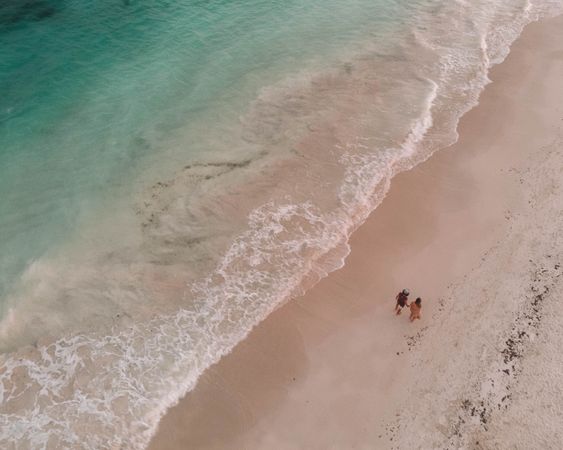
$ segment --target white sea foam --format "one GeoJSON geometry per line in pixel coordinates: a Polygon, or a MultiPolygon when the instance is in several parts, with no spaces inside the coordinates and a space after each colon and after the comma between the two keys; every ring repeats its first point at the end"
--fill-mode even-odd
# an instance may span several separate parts
{"type": "Polygon", "coordinates": [[[412,122],[410,130],[402,144],[397,148],[388,148],[376,153],[371,152],[367,140],[359,138],[342,147],[341,163],[346,167],[346,173],[339,194],[340,200],[348,216],[355,219],[354,224],[361,223],[374,208],[380,203],[390,186],[391,179],[397,171],[405,170],[405,162],[410,160],[416,151],[417,147],[433,124],[432,108],[438,91],[438,84],[431,80],[427,80],[430,87],[419,117],[412,122]]]}
{"type": "MultiPolygon", "coordinates": [[[[380,147],[380,135],[369,135],[371,108],[358,120],[360,133],[344,139],[337,135],[334,170],[343,175],[336,187],[337,207],[325,210],[312,200],[294,199],[289,196],[268,202],[250,212],[245,230],[237,236],[208,276],[185,284],[180,291],[184,301],[179,308],[143,321],[120,320],[107,332],[88,331],[38,343],[3,356],[0,372],[0,442],[4,447],[29,448],[144,448],[154,432],[162,414],[183,395],[194,387],[201,373],[248,335],[251,329],[282,303],[302,291],[304,278],[315,281],[341,266],[348,251],[347,240],[350,234],[383,199],[395,174],[421,162],[438,149],[456,140],[455,127],[461,115],[476,104],[479,93],[489,81],[487,74],[491,65],[498,63],[508,54],[509,46],[526,23],[548,13],[528,1],[517,19],[486,26],[476,43],[477,57],[424,36],[416,36],[427,50],[437,55],[437,69],[428,76],[414,75],[411,83],[388,84],[406,94],[419,93],[418,102],[409,110],[412,115],[398,144],[380,147]]],[[[293,120],[290,114],[271,125],[277,142],[286,138],[281,122],[288,121],[293,128],[293,120]]],[[[262,97],[261,113],[274,111],[279,96],[270,93],[262,97]]],[[[299,84],[297,99],[302,100],[301,95],[324,98],[325,91],[310,93],[306,84],[299,84]]],[[[31,271],[54,270],[38,262],[31,271]]],[[[375,108],[385,112],[392,104],[382,102],[375,108]]],[[[305,107],[303,116],[308,120],[313,112],[305,107]]],[[[348,84],[338,80],[334,84],[341,90],[348,84]]],[[[340,97],[328,98],[338,106],[340,97]]],[[[457,2],[470,10],[470,3],[457,2]]]]}
{"type": "Polygon", "coordinates": [[[48,442],[64,447],[102,448],[120,445],[138,449],[146,444],[161,413],[182,394],[193,387],[200,373],[227,352],[276,307],[280,299],[288,296],[299,284],[303,272],[310,272],[312,261],[325,254],[344,238],[345,226],[335,217],[322,217],[311,204],[294,205],[289,204],[280,206],[266,205],[254,211],[249,219],[249,230],[235,241],[213,275],[190,287],[195,296],[194,309],[180,309],[176,314],[156,318],[104,336],[80,335],[62,339],[38,349],[28,348],[23,358],[8,357],[4,360],[0,396],[5,409],[15,411],[1,415],[2,439],[18,442],[24,447],[43,448],[48,442]],[[298,235],[287,233],[287,226],[297,220],[302,233],[298,235]],[[305,251],[311,255],[311,259],[302,258],[305,251]]]}

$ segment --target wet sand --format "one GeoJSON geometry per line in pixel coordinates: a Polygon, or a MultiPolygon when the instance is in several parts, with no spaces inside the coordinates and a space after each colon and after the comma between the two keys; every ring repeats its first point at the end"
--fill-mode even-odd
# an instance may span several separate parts
{"type": "MultiPolygon", "coordinates": [[[[562,166],[563,86],[563,17],[528,25],[505,62],[491,70],[492,82],[481,95],[480,104],[460,120],[459,141],[410,171],[396,176],[386,200],[351,237],[351,253],[342,269],[329,275],[303,296],[289,302],[266,319],[234,351],[204,373],[196,389],[169,410],[149,448],[154,449],[226,449],[431,448],[453,442],[462,448],[492,443],[493,448],[512,448],[507,440],[494,444],[499,435],[510,439],[510,425],[485,410],[486,421],[450,422],[465,400],[477,404],[478,391],[459,397],[467,386],[479,385],[487,377],[483,369],[496,362],[495,347],[480,355],[490,341],[503,343],[526,300],[530,286],[520,283],[532,269],[525,264],[547,257],[546,249],[553,247],[548,258],[556,259],[563,249],[547,237],[563,223],[557,201],[563,194],[556,181],[562,166]],[[407,310],[399,318],[393,314],[395,294],[404,287],[423,299],[422,320],[409,324],[407,310]],[[510,287],[501,299],[489,293],[492,273],[510,287]],[[491,303],[499,306],[490,316],[480,315],[491,303]],[[463,301],[478,305],[464,317],[463,301]],[[471,340],[472,346],[455,341],[456,334],[471,340]],[[417,422],[414,412],[424,417],[425,410],[431,418],[417,422]],[[456,377],[451,384],[440,377],[447,373],[456,377]],[[543,204],[532,195],[556,199],[543,204]],[[479,445],[471,440],[477,432],[482,437],[479,445]],[[414,425],[406,433],[405,420],[414,425]],[[523,299],[502,305],[513,297],[523,299]],[[513,253],[524,247],[528,252],[513,253]],[[475,323],[487,324],[482,330],[475,323]],[[417,440],[409,440],[413,432],[417,440]]],[[[558,272],[554,265],[544,284],[557,293],[558,272]]],[[[521,370],[509,373],[526,373],[526,354],[522,349],[521,370]]],[[[520,416],[526,417],[526,401],[515,398],[521,403],[520,416]]],[[[508,402],[502,411],[512,411],[508,402]]],[[[534,352],[541,355],[541,345],[534,352]]]]}

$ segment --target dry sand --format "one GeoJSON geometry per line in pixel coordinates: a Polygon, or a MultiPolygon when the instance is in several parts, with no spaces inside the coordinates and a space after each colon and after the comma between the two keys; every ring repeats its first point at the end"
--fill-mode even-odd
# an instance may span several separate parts
{"type": "Polygon", "coordinates": [[[414,169],[395,178],[388,197],[351,239],[351,253],[342,269],[330,275],[303,296],[278,309],[217,365],[206,371],[195,389],[166,414],[150,449],[248,449],[523,448],[560,449],[563,441],[563,392],[561,386],[563,326],[560,320],[563,250],[563,193],[561,187],[563,158],[563,16],[528,26],[504,63],[494,69],[478,106],[461,119],[459,142],[414,169]],[[405,286],[423,299],[422,320],[409,324],[407,311],[398,317],[393,315],[394,295],[405,286]]]}

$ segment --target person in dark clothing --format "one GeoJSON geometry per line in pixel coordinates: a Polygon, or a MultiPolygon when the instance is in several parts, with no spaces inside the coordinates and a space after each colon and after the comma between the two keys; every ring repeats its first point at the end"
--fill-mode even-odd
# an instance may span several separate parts
{"type": "Polygon", "coordinates": [[[396,315],[400,315],[402,311],[402,307],[409,306],[408,301],[409,291],[408,289],[404,289],[396,295],[396,303],[397,301],[395,308],[396,315]]]}

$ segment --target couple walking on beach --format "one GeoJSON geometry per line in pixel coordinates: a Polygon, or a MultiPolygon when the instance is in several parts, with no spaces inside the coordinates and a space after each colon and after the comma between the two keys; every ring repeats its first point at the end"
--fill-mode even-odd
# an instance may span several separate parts
{"type": "Polygon", "coordinates": [[[395,309],[396,315],[400,315],[402,311],[402,308],[406,306],[410,307],[410,321],[412,322],[416,319],[421,319],[421,305],[422,301],[419,296],[414,302],[408,303],[409,289],[404,289],[396,295],[396,299],[397,303],[395,309]]]}

